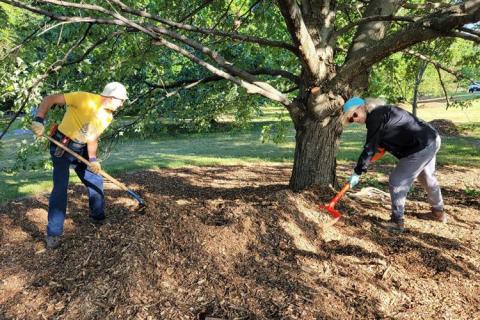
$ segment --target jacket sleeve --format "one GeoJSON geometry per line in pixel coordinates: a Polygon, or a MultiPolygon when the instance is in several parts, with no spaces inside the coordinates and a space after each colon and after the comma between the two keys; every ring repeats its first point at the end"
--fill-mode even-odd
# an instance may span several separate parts
{"type": "Polygon", "coordinates": [[[379,143],[382,129],[384,126],[385,117],[383,112],[379,114],[375,113],[370,114],[367,123],[367,136],[365,145],[361,154],[358,159],[354,172],[359,175],[363,173],[367,172],[368,166],[373,156],[377,151],[379,147],[379,143]]]}

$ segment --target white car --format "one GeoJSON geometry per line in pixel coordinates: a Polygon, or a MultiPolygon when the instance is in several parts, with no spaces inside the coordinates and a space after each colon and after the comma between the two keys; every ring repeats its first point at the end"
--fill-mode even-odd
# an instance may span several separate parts
{"type": "Polygon", "coordinates": [[[468,92],[471,93],[478,91],[480,91],[480,82],[473,82],[469,85],[468,90],[468,92]]]}

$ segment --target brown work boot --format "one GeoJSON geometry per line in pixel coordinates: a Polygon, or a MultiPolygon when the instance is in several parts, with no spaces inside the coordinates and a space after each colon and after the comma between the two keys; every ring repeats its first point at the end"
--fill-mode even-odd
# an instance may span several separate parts
{"type": "Polygon", "coordinates": [[[443,223],[447,223],[447,215],[443,210],[433,209],[432,207],[432,220],[437,221],[443,223]]]}

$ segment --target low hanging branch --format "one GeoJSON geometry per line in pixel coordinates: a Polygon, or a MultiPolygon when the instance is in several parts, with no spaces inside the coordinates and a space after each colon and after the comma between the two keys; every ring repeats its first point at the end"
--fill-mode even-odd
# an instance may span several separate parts
{"type": "MultiPolygon", "coordinates": [[[[291,101],[283,94],[267,83],[259,81],[252,75],[236,67],[231,63],[227,61],[218,53],[189,38],[179,34],[173,31],[158,27],[143,25],[128,19],[116,12],[110,11],[98,5],[80,4],[54,0],[40,0],[40,2],[62,6],[62,7],[82,9],[99,12],[113,17],[114,19],[93,18],[89,17],[82,17],[82,22],[86,21],[97,20],[101,22],[126,26],[137,30],[149,36],[154,39],[155,43],[166,47],[186,57],[217,75],[221,76],[238,84],[247,89],[248,93],[256,93],[283,104],[288,107],[291,106],[291,101]],[[179,41],[189,46],[213,59],[220,67],[226,70],[226,72],[199,58],[187,50],[165,39],[161,36],[167,36],[179,41]]],[[[77,21],[78,17],[58,16],[50,12],[22,4],[26,9],[45,14],[55,19],[60,19],[63,21],[77,21]]],[[[1,0],[8,2],[19,2],[12,0],[1,0]]],[[[122,3],[116,0],[110,1],[116,3],[122,3]]]]}
{"type": "MultiPolygon", "coordinates": [[[[187,79],[179,80],[175,82],[168,84],[156,84],[145,82],[151,87],[169,89],[178,87],[185,84],[194,83],[201,80],[201,83],[206,83],[216,81],[225,80],[222,76],[210,76],[208,77],[193,79],[187,79]]],[[[262,69],[252,70],[246,71],[253,75],[261,75],[280,76],[288,79],[293,82],[297,84],[300,82],[300,79],[296,76],[286,71],[280,70],[275,70],[263,68],[262,69]]]]}
{"type": "Polygon", "coordinates": [[[84,34],[67,52],[62,59],[58,60],[53,63],[47,68],[46,72],[39,77],[35,81],[27,90],[27,95],[21,105],[19,109],[14,116],[10,121],[0,136],[0,141],[4,137],[6,133],[25,107],[33,91],[42,81],[48,77],[51,73],[56,72],[62,68],[62,65],[66,63],[67,59],[73,50],[79,46],[86,38],[92,26],[93,25],[88,25],[87,29],[84,34]]]}
{"type": "Polygon", "coordinates": [[[71,54],[87,37],[93,25],[89,24],[86,31],[83,35],[66,53],[63,58],[58,60],[53,63],[46,69],[45,73],[38,77],[35,81],[27,90],[27,95],[21,105],[20,109],[16,112],[14,116],[7,125],[0,136],[0,140],[3,138],[13,123],[24,109],[34,89],[44,80],[51,74],[58,71],[63,67],[68,66],[79,63],[85,59],[94,49],[111,38],[120,34],[124,32],[115,32],[99,40],[88,48],[81,56],[71,61],[67,62],[68,59],[71,54]]]}
{"type": "MultiPolygon", "coordinates": [[[[0,62],[1,61],[5,59],[11,54],[15,52],[21,48],[27,43],[35,36],[41,35],[40,34],[42,33],[37,34],[43,27],[44,26],[39,26],[41,27],[36,28],[32,33],[27,36],[17,45],[9,50],[8,50],[4,56],[0,58],[0,62]]],[[[54,19],[50,19],[50,20],[46,22],[48,23],[54,19]]]]}

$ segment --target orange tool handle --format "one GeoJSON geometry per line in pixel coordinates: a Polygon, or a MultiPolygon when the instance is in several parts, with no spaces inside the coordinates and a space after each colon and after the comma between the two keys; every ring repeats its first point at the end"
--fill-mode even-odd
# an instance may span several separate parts
{"type": "Polygon", "coordinates": [[[347,192],[350,187],[350,183],[346,183],[341,190],[332,200],[329,204],[328,207],[332,207],[332,209],[335,205],[343,195],[347,192]]]}
{"type": "Polygon", "coordinates": [[[384,156],[385,152],[385,149],[383,148],[379,148],[377,153],[375,154],[374,155],[371,160],[372,162],[375,161],[379,160],[380,159],[384,156]]]}

